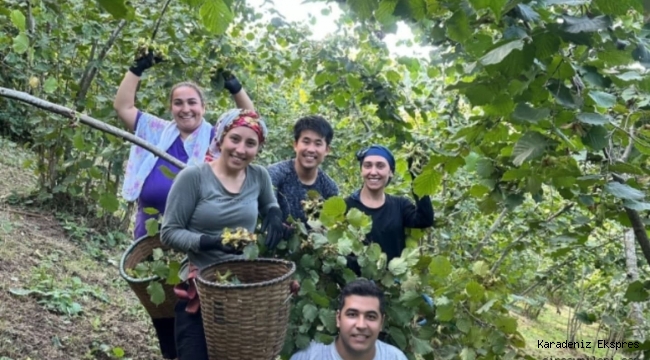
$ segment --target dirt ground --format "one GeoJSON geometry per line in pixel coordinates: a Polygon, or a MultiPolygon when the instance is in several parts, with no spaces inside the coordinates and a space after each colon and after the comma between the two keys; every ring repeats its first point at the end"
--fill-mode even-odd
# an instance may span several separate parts
{"type": "Polygon", "coordinates": [[[6,155],[6,144],[0,144],[0,164],[3,168],[0,178],[0,360],[117,359],[161,359],[150,320],[127,284],[119,275],[118,266],[123,249],[107,252],[104,260],[98,260],[71,240],[54,216],[33,207],[8,204],[7,200],[14,191],[23,192],[33,186],[36,180],[29,171],[18,167],[19,159],[6,155]],[[74,302],[81,306],[81,313],[73,316],[59,314],[47,309],[48,305],[74,302]],[[45,298],[33,294],[17,295],[13,293],[21,289],[49,291],[49,297],[45,298]]]}

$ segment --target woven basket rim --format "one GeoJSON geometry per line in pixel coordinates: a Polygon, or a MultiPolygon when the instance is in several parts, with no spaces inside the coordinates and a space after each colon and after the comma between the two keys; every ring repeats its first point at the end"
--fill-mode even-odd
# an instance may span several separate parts
{"type": "MultiPolygon", "coordinates": [[[[145,283],[153,281],[160,280],[160,278],[157,274],[147,278],[134,278],[128,275],[125,270],[125,266],[126,260],[131,253],[145,240],[152,238],[160,238],[160,232],[155,235],[151,236],[145,235],[135,240],[127,249],[123,254],[120,261],[119,272],[122,278],[123,278],[128,282],[138,284],[145,283]]],[[[188,257],[186,256],[181,262],[181,268],[188,261],[188,257]]]]}
{"type": "Polygon", "coordinates": [[[259,258],[255,259],[232,259],[219,261],[206,266],[199,270],[196,280],[205,286],[226,289],[233,289],[256,288],[270,286],[281,282],[292,276],[296,270],[296,266],[295,262],[282,259],[268,258],[259,258]],[[289,268],[287,272],[283,275],[274,279],[255,283],[237,284],[218,284],[218,283],[205,280],[202,276],[202,273],[218,265],[226,264],[227,263],[269,263],[287,265],[289,268]]]}

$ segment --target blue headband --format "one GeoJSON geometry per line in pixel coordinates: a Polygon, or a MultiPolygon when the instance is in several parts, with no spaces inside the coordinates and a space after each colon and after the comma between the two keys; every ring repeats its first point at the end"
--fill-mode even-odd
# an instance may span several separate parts
{"type": "Polygon", "coordinates": [[[361,164],[366,157],[375,155],[383,157],[388,163],[390,168],[393,173],[395,172],[395,160],[392,154],[389,149],[383,146],[379,145],[374,145],[362,150],[357,153],[357,159],[361,164]]]}

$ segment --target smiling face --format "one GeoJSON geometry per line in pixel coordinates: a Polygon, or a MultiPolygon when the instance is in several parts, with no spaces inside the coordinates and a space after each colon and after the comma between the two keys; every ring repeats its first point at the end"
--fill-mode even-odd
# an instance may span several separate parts
{"type": "Polygon", "coordinates": [[[189,86],[179,86],[171,93],[171,112],[180,132],[186,134],[190,134],[200,126],[205,111],[205,108],[201,96],[197,90],[189,86]]]}
{"type": "Polygon", "coordinates": [[[351,357],[360,357],[373,352],[375,348],[375,344],[383,325],[384,318],[381,313],[380,308],[380,301],[377,297],[371,296],[350,295],[345,297],[345,302],[343,308],[337,312],[337,326],[339,329],[339,336],[337,342],[337,350],[351,357]]]}
{"type": "Polygon", "coordinates": [[[307,171],[315,169],[322,163],[325,157],[329,153],[330,148],[327,144],[325,138],[311,130],[303,130],[299,138],[294,144],[294,150],[296,154],[296,161],[298,166],[307,171]]]}
{"type": "Polygon", "coordinates": [[[387,161],[384,157],[376,155],[371,155],[364,158],[361,168],[361,173],[364,185],[368,190],[375,191],[380,191],[384,189],[389,180],[393,175],[389,165],[387,161]]]}
{"type": "Polygon", "coordinates": [[[254,160],[259,150],[259,139],[257,133],[253,130],[245,126],[237,126],[227,132],[221,142],[220,147],[221,153],[220,157],[228,169],[233,170],[241,170],[245,168],[254,160]]]}

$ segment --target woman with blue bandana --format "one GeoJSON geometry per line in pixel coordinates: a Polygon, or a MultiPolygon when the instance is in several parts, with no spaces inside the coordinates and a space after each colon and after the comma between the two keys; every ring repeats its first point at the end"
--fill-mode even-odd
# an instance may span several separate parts
{"type": "MultiPolygon", "coordinates": [[[[406,246],[406,228],[427,228],[434,225],[434,210],[429,196],[425,196],[419,199],[413,194],[416,200],[414,205],[408,197],[390,195],[385,193],[385,188],[392,180],[395,170],[395,160],[391,152],[386,147],[379,145],[373,145],[358,152],[357,159],[360,163],[363,182],[362,188],[345,199],[347,209],[356,208],[372,218],[372,225],[370,233],[366,235],[366,243],[373,242],[379,244],[383,252],[386,253],[388,262],[394,258],[399,257],[406,246]]],[[[361,271],[355,256],[347,256],[349,268],[355,272],[357,276],[361,276],[361,271]]],[[[432,300],[427,294],[422,294],[423,299],[429,306],[433,306],[432,300]]],[[[381,332],[379,339],[384,341],[387,333],[381,332]]],[[[419,320],[418,324],[422,325],[426,324],[426,320],[419,320]]]]}
{"type": "MultiPolygon", "coordinates": [[[[372,218],[372,229],[365,239],[369,243],[373,242],[379,244],[382,250],[387,256],[387,261],[400,256],[406,245],[406,228],[427,228],[434,225],[434,211],[429,196],[425,196],[418,200],[414,193],[416,200],[415,205],[407,197],[390,195],[385,193],[385,189],[392,179],[395,171],[395,160],[391,152],[385,146],[373,145],[357,153],[357,159],[360,163],[363,182],[362,188],[345,199],[348,210],[354,207],[372,218]]],[[[360,271],[357,264],[352,263],[352,269],[360,276],[360,271]]]]}

